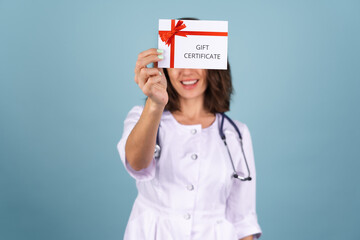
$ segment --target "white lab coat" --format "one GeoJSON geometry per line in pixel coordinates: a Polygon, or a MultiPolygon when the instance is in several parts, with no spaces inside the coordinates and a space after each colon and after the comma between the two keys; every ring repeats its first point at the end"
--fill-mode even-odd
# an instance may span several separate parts
{"type": "MultiPolygon", "coordinates": [[[[143,106],[134,106],[125,118],[123,135],[117,146],[122,161],[127,171],[136,181],[138,192],[125,232],[124,240],[211,240],[237,240],[249,235],[254,235],[254,239],[259,238],[262,232],[258,224],[255,203],[256,194],[255,189],[256,176],[251,138],[247,126],[239,121],[235,121],[243,137],[243,146],[250,169],[252,180],[244,182],[231,178],[233,172],[227,150],[219,135],[220,114],[216,114],[216,119],[212,125],[203,129],[200,124],[194,125],[183,125],[178,122],[169,111],[164,111],[160,123],[159,136],[161,148],[161,155],[159,159],[154,158],[148,167],[139,171],[132,170],[125,157],[125,146],[128,136],[139,119],[143,109],[143,106]]],[[[233,127],[225,119],[224,130],[230,151],[237,171],[243,176],[247,176],[246,166],[243,159],[237,133],[233,127]]]]}

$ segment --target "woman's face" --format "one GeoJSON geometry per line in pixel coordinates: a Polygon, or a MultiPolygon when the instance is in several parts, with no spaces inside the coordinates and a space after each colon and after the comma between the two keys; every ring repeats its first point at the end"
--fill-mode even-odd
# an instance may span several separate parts
{"type": "Polygon", "coordinates": [[[196,99],[203,100],[204,93],[206,89],[207,85],[206,78],[206,69],[180,69],[172,68],[167,70],[171,83],[179,95],[179,98],[188,99],[196,99]]]}

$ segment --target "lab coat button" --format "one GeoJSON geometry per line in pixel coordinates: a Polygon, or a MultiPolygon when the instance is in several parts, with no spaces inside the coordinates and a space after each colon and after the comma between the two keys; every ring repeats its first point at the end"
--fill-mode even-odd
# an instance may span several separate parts
{"type": "Polygon", "coordinates": [[[194,188],[195,187],[191,184],[190,184],[188,185],[187,186],[187,190],[192,191],[194,188]]]}
{"type": "Polygon", "coordinates": [[[194,161],[195,160],[198,158],[197,154],[192,154],[191,157],[194,161]]]}
{"type": "Polygon", "coordinates": [[[191,132],[194,136],[197,132],[197,130],[196,129],[192,129],[191,132]]]}
{"type": "Polygon", "coordinates": [[[191,216],[189,213],[185,213],[187,214],[184,214],[184,219],[189,220],[191,216]]]}

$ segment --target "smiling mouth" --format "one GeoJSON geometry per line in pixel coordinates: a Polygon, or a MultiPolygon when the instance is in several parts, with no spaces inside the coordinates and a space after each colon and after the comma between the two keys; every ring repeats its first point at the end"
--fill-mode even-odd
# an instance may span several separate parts
{"type": "Polygon", "coordinates": [[[197,79],[193,80],[180,81],[182,84],[187,86],[196,84],[199,80],[197,79]]]}

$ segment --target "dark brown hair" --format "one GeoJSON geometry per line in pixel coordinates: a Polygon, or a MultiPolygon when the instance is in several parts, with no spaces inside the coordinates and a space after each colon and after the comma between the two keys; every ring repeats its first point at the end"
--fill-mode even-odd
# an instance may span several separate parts
{"type": "MultiPolygon", "coordinates": [[[[217,70],[212,69],[206,70],[206,77],[207,87],[205,91],[204,104],[204,108],[208,111],[212,113],[225,112],[230,110],[230,105],[231,95],[233,91],[230,67],[229,61],[227,61],[227,70],[217,70]]],[[[165,107],[165,110],[174,111],[180,110],[179,96],[175,89],[172,85],[168,74],[167,69],[163,69],[167,80],[167,91],[169,96],[169,100],[165,107]]],[[[181,18],[178,20],[198,20],[200,19],[194,18],[181,18]]]]}

